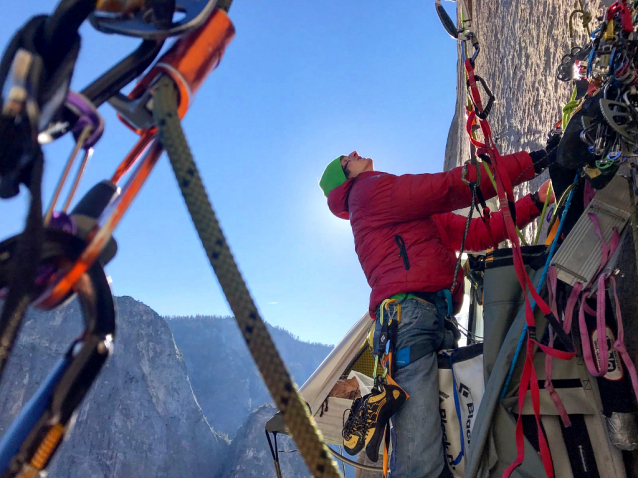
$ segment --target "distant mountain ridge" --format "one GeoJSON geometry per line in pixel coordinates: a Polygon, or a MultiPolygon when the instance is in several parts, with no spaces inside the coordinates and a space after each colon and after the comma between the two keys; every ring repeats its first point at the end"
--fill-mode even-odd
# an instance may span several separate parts
{"type": "MultiPolygon", "coordinates": [[[[173,317],[165,318],[183,355],[194,392],[205,415],[216,430],[226,433],[231,439],[250,413],[265,403],[273,403],[233,317],[201,316],[194,317],[173,317]]],[[[302,385],[334,347],[326,345],[301,341],[286,330],[277,327],[267,326],[288,369],[298,386],[302,385]]]]}
{"type": "MultiPolygon", "coordinates": [[[[232,318],[201,317],[164,319],[147,306],[129,297],[117,297],[118,323],[114,353],[79,411],[75,428],[57,454],[49,473],[49,477],[86,478],[150,476],[158,477],[205,476],[215,477],[240,476],[276,477],[264,431],[265,421],[276,412],[244,342],[232,318]],[[231,445],[227,435],[236,436],[231,445]]],[[[82,328],[80,311],[75,301],[49,313],[30,310],[0,387],[0,438],[56,362],[82,328]]],[[[301,385],[331,350],[330,346],[302,342],[285,330],[268,326],[275,341],[296,381],[301,385]]],[[[280,461],[286,477],[309,476],[298,453],[283,453],[280,461]]],[[[281,436],[279,449],[294,450],[294,442],[281,436]]]]}

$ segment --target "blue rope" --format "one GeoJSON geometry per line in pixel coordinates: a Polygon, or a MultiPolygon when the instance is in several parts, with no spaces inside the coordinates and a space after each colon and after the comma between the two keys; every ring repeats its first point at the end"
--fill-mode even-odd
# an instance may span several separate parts
{"type": "MultiPolygon", "coordinates": [[[[539,282],[537,286],[537,291],[539,294],[544,284],[552,257],[553,257],[564,222],[568,211],[576,188],[574,187],[570,192],[566,201],[565,205],[556,234],[550,248],[549,254],[547,259],[539,282]]],[[[527,330],[527,323],[525,323],[524,328],[519,339],[515,353],[513,358],[501,393],[500,402],[502,403],[504,399],[514,371],[514,369],[524,342],[527,330]]],[[[580,169],[575,176],[574,183],[578,180],[580,173],[580,169]]],[[[535,300],[533,300],[531,306],[533,311],[536,304],[535,300]]]]}

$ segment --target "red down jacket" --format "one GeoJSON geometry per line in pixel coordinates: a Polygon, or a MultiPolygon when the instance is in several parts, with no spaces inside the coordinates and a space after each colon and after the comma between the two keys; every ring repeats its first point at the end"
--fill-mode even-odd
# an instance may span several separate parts
{"type": "MultiPolygon", "coordinates": [[[[399,176],[376,171],[364,172],[331,191],[328,197],[328,204],[332,213],[341,218],[350,220],[354,236],[355,250],[372,291],[369,305],[371,317],[375,317],[375,308],[385,299],[399,293],[412,292],[434,292],[451,287],[456,259],[465,228],[466,218],[451,212],[471,205],[471,190],[462,180],[462,166],[446,172],[431,174],[403,175],[399,176]],[[401,254],[400,243],[405,245],[405,254],[401,254]]],[[[491,215],[488,229],[480,217],[472,220],[465,245],[467,251],[481,251],[494,246],[507,238],[502,213],[497,211],[491,215]]],[[[534,178],[531,156],[524,151],[510,155],[503,156],[501,160],[512,182],[518,184],[534,178]]],[[[523,227],[541,214],[529,195],[516,202],[517,227],[523,227]]],[[[482,173],[480,187],[486,199],[494,197],[496,193],[487,175],[482,173]]],[[[463,272],[461,267],[457,282],[461,285],[454,293],[455,314],[461,306],[463,290],[463,272]]],[[[469,166],[467,181],[476,180],[476,170],[469,166]]]]}

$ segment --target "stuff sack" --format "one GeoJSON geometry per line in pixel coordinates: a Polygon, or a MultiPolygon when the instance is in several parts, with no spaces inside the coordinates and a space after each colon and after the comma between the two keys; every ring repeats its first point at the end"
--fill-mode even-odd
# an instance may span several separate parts
{"type": "Polygon", "coordinates": [[[483,369],[483,344],[480,343],[451,350],[443,350],[438,353],[439,381],[439,403],[445,455],[448,466],[454,477],[459,478],[464,477],[465,464],[467,451],[471,443],[471,433],[484,392],[483,369]]]}

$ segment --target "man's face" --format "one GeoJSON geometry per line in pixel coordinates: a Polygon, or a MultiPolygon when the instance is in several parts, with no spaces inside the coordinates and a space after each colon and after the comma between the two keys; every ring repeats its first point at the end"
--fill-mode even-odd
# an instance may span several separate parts
{"type": "Polygon", "coordinates": [[[343,156],[341,159],[341,165],[345,172],[348,178],[353,178],[357,176],[361,173],[365,171],[373,171],[373,160],[370,158],[364,158],[358,155],[357,151],[354,151],[347,156],[343,156]]]}

